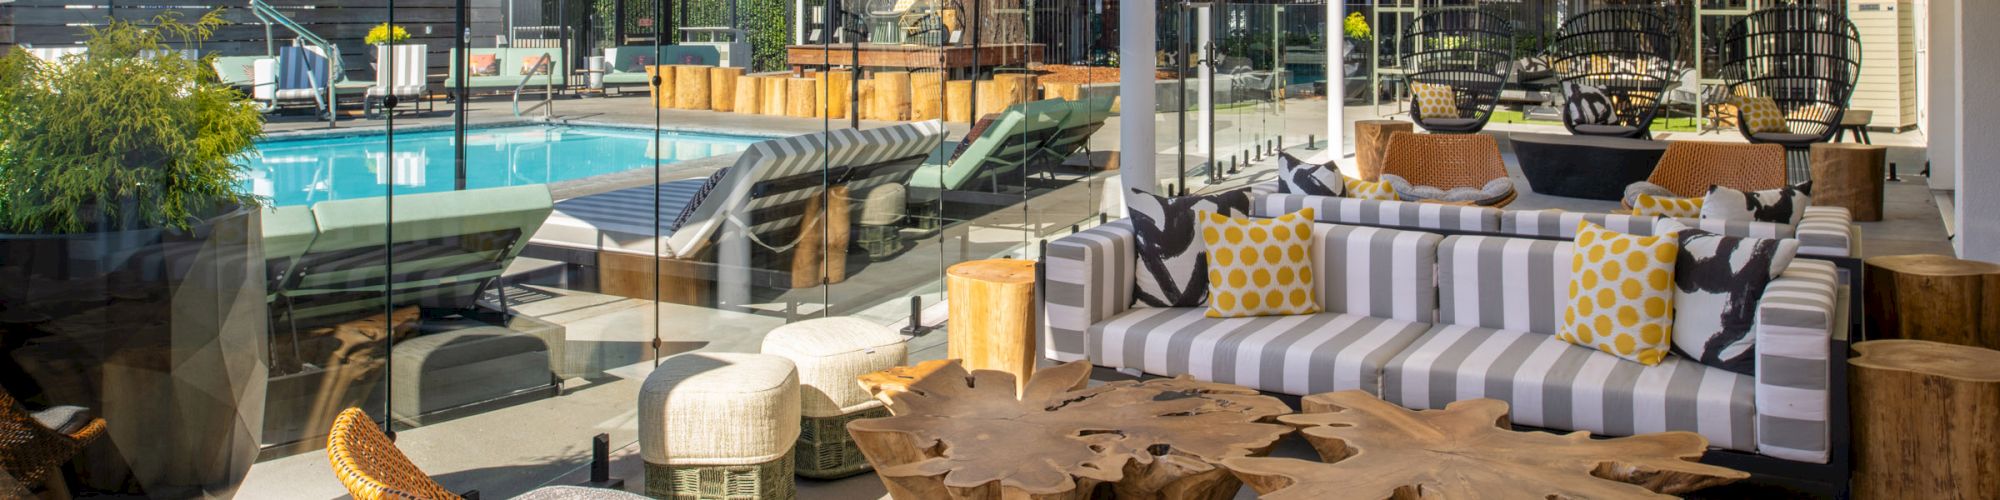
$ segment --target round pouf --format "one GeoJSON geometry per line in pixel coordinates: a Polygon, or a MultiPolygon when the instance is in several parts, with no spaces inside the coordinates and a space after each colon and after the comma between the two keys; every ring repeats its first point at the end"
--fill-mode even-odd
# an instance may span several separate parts
{"type": "Polygon", "coordinates": [[[650,497],[680,500],[794,499],[796,495],[792,449],[799,433],[800,404],[797,367],[782,356],[730,353],[687,353],[665,358],[643,384],[639,395],[639,440],[646,467],[646,491],[650,497]]]}
{"type": "Polygon", "coordinates": [[[859,243],[868,253],[871,259],[879,260],[892,255],[903,248],[898,228],[906,217],[907,188],[900,184],[887,184],[869,189],[861,198],[859,243]]]}
{"type": "Polygon", "coordinates": [[[846,430],[847,423],[855,419],[888,417],[887,409],[856,381],[862,375],[899,366],[907,362],[905,339],[891,328],[856,318],[833,317],[791,323],[772,330],[764,339],[763,353],[788,358],[796,364],[799,374],[802,422],[796,447],[797,475],[825,480],[866,472],[870,467],[846,430]]]}

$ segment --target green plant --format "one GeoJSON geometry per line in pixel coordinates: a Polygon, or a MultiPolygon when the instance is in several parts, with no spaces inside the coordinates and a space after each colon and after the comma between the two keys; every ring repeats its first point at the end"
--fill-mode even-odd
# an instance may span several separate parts
{"type": "Polygon", "coordinates": [[[220,84],[207,61],[189,58],[168,45],[168,38],[196,47],[224,23],[219,10],[190,23],[177,22],[178,15],[161,15],[148,28],[115,19],[102,27],[88,29],[87,52],[46,63],[17,50],[0,59],[0,230],[30,233],[68,233],[146,228],[188,229],[195,222],[238,206],[260,207],[260,199],[237,191],[240,172],[263,123],[261,114],[238,91],[220,84]]]}
{"type": "Polygon", "coordinates": [[[1368,39],[1371,35],[1372,31],[1364,15],[1359,12],[1349,14],[1344,20],[1343,25],[1343,31],[1346,37],[1351,39],[1364,40],[1368,39]]]}
{"type": "Polygon", "coordinates": [[[410,33],[404,28],[400,26],[394,26],[387,23],[383,23],[372,28],[365,36],[364,42],[369,45],[390,45],[402,43],[410,38],[410,33]]]}

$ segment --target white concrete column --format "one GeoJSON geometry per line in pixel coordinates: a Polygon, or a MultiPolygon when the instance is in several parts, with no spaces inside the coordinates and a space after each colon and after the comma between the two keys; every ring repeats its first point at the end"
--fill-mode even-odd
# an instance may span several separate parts
{"type": "Polygon", "coordinates": [[[1195,125],[1198,140],[1197,147],[1204,154],[1213,149],[1212,124],[1215,118],[1213,96],[1215,87],[1213,66],[1220,61],[1206,61],[1207,52],[1206,48],[1213,42],[1212,7],[1197,8],[1197,39],[1192,47],[1193,54],[1183,55],[1203,63],[1198,70],[1198,119],[1195,125]]]}
{"type": "Polygon", "coordinates": [[[1344,114],[1344,51],[1346,46],[1344,30],[1345,9],[1343,0],[1328,0],[1327,5],[1326,57],[1328,66],[1327,71],[1327,129],[1325,135],[1330,159],[1338,159],[1350,154],[1343,142],[1346,129],[1344,114]]]}
{"type": "Polygon", "coordinates": [[[1924,129],[1933,173],[1928,180],[1931,189],[1954,189],[1959,149],[1960,126],[1959,122],[1962,88],[1959,84],[1962,77],[1959,72],[1959,23],[1957,13],[1960,0],[1931,0],[1930,5],[1927,57],[1928,61],[1928,107],[1924,129]]]}
{"type": "Polygon", "coordinates": [[[1993,216],[2000,213],[2000,141],[1993,140],[1996,131],[2000,131],[2000,96],[1992,92],[1992,82],[2000,81],[2000,30],[1990,29],[1991,20],[2000,18],[2000,2],[1989,0],[1953,0],[1959,10],[1951,19],[1957,26],[1959,60],[1956,84],[1961,106],[1957,111],[1958,126],[1954,131],[1960,151],[1955,162],[1957,187],[1955,194],[1957,237],[1954,242],[1961,258],[2000,263],[2000,217],[1993,216]]]}
{"type": "Polygon", "coordinates": [[[1155,57],[1157,0],[1121,0],[1119,7],[1120,117],[1120,181],[1127,189],[1136,187],[1150,191],[1157,189],[1155,125],[1156,102],[1155,73],[1158,65],[1155,57]]]}

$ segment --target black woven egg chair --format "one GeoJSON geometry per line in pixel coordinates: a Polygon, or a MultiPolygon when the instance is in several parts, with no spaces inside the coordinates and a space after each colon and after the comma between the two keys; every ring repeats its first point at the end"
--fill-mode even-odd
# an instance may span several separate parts
{"type": "Polygon", "coordinates": [[[1813,6],[1785,6],[1753,11],[1729,30],[1721,42],[1722,73],[1731,95],[1749,98],[1767,97],[1772,100],[1787,129],[1783,131],[1756,130],[1749,116],[1738,116],[1738,129],[1750,142],[1780,144],[1787,149],[1789,177],[1796,183],[1809,179],[1808,150],[1810,144],[1829,141],[1838,131],[1861,68],[1862,47],[1856,27],[1839,11],[1813,6]]]}
{"type": "Polygon", "coordinates": [[[1438,133],[1477,133],[1490,119],[1504,86],[1511,78],[1516,59],[1514,24],[1498,12],[1478,7],[1454,7],[1429,12],[1411,20],[1399,42],[1412,49],[1401,59],[1411,84],[1445,85],[1450,88],[1452,107],[1456,108],[1457,116],[1425,116],[1420,105],[1412,105],[1412,122],[1428,131],[1438,133]]]}
{"type": "Polygon", "coordinates": [[[1564,20],[1548,50],[1548,58],[1561,83],[1557,86],[1563,96],[1562,111],[1564,125],[1573,135],[1649,138],[1651,124],[1659,112],[1663,96],[1678,79],[1678,33],[1670,19],[1655,9],[1612,7],[1581,12],[1564,20]]]}

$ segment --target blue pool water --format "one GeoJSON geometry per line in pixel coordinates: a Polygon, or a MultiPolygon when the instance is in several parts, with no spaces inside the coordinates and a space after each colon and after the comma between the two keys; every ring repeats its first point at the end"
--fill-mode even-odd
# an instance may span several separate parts
{"type": "MultiPolygon", "coordinates": [[[[390,154],[385,134],[370,134],[308,139],[271,140],[258,143],[241,188],[269,199],[276,206],[304,205],[320,201],[384,196],[392,182],[398,195],[454,190],[454,138],[451,129],[396,133],[394,152],[390,154]]],[[[743,136],[658,131],[605,127],[531,125],[466,130],[466,184],[469,189],[548,183],[643,168],[741,151],[764,138],[743,136]]]]}

